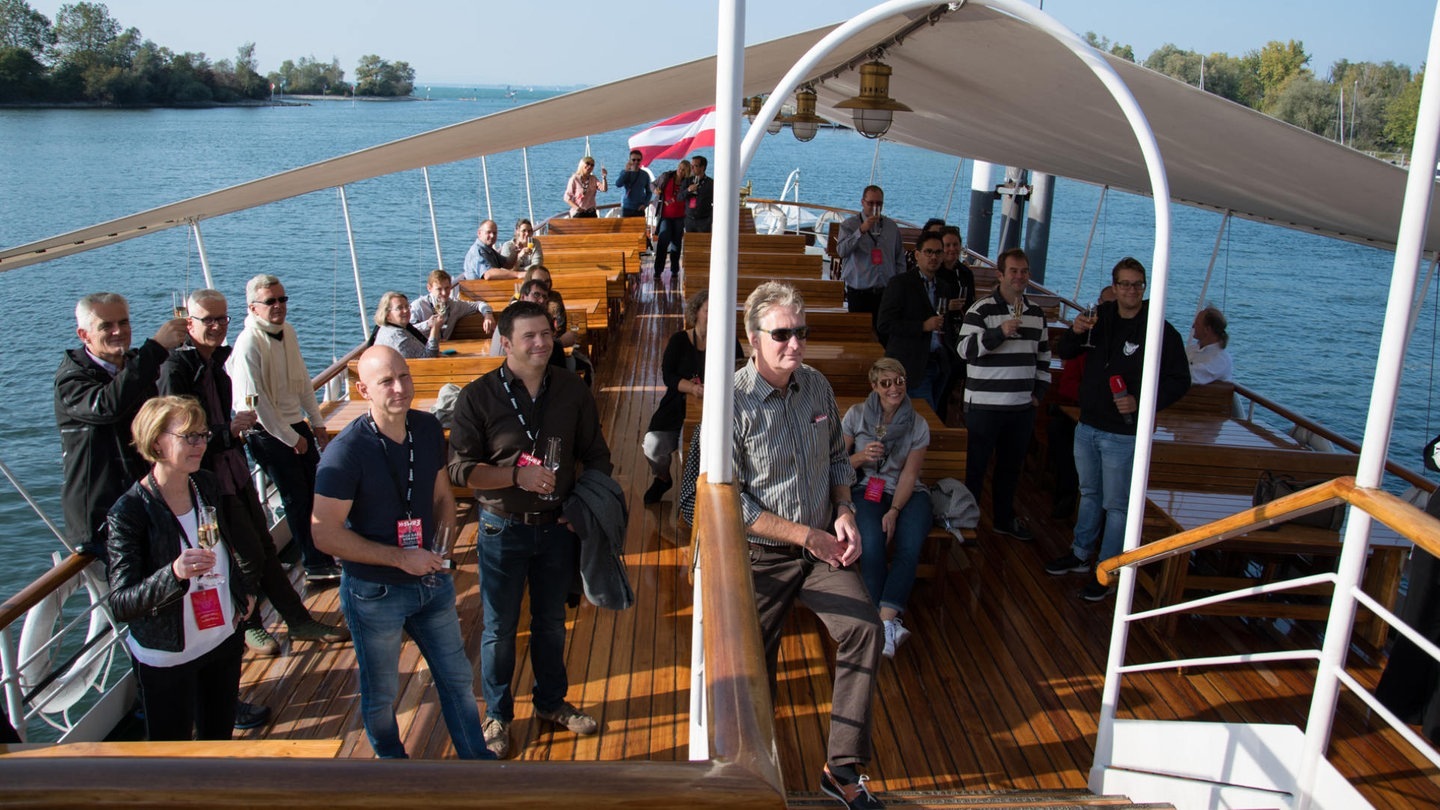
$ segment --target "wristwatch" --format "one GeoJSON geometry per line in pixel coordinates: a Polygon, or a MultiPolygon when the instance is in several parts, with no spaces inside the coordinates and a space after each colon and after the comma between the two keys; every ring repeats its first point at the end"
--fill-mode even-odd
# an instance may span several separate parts
{"type": "Polygon", "coordinates": [[[855,514],[855,508],[852,501],[843,501],[835,503],[835,508],[837,512],[837,518],[838,516],[838,512],[842,507],[848,510],[852,516],[855,514]]]}

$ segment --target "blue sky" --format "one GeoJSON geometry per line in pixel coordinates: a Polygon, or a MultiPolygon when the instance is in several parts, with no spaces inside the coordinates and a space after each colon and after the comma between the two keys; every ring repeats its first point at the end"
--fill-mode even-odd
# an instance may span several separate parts
{"type": "MultiPolygon", "coordinates": [[[[212,59],[231,58],[242,42],[255,41],[262,71],[274,70],[284,59],[312,55],[327,62],[333,55],[349,73],[364,53],[410,62],[420,83],[565,85],[602,83],[714,53],[716,0],[544,0],[535,3],[462,0],[409,0],[402,4],[363,0],[249,0],[243,3],[215,3],[190,0],[110,0],[110,12],[120,23],[175,51],[205,52],[212,59]]],[[[1323,77],[1336,59],[1391,61],[1418,67],[1424,60],[1435,5],[1421,0],[1373,0],[1365,4],[1335,0],[1215,0],[1205,3],[1170,0],[1045,0],[1044,9],[1081,35],[1088,30],[1133,47],[1140,59],[1165,42],[1207,53],[1221,51],[1238,54],[1275,39],[1300,39],[1313,57],[1311,68],[1323,77]]],[[[758,42],[845,19],[876,4],[871,0],[772,0],[748,3],[747,42],[758,42]]],[[[29,0],[32,7],[54,19],[61,0],[29,0]]]]}

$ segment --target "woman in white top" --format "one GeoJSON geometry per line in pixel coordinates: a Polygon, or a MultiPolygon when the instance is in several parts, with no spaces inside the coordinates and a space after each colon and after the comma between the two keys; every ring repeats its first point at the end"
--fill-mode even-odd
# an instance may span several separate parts
{"type": "Polygon", "coordinates": [[[445,318],[438,312],[429,321],[417,326],[410,323],[411,309],[407,296],[400,292],[388,291],[381,296],[374,318],[375,328],[369,341],[370,345],[391,346],[407,359],[438,357],[440,338],[445,318]]]}
{"type": "Polygon", "coordinates": [[[144,707],[148,737],[152,740],[229,740],[234,723],[243,643],[238,622],[255,608],[251,583],[243,582],[225,537],[228,524],[217,478],[199,468],[212,432],[204,408],[192,397],[163,396],[146,401],[132,422],[133,442],[142,457],[153,464],[151,471],[117,500],[107,517],[109,602],[116,618],[129,624],[128,648],[134,661],[144,707]]]}

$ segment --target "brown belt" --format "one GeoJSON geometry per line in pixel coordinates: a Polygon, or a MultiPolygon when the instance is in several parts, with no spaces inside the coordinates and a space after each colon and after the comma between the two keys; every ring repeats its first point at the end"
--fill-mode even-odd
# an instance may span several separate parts
{"type": "Polygon", "coordinates": [[[511,513],[494,507],[484,506],[481,510],[494,516],[511,522],[529,526],[540,526],[553,524],[559,521],[562,514],[560,509],[544,512],[533,512],[511,513]]]}

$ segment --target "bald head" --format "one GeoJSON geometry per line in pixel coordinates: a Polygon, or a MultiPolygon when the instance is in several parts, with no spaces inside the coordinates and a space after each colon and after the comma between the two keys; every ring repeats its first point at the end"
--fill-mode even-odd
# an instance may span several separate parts
{"type": "Polygon", "coordinates": [[[413,400],[414,392],[412,378],[404,357],[396,350],[387,346],[373,346],[362,353],[357,364],[359,380],[356,387],[359,393],[371,402],[370,413],[378,422],[396,418],[403,419],[413,400]]]}

